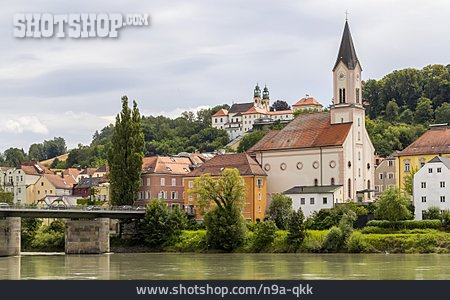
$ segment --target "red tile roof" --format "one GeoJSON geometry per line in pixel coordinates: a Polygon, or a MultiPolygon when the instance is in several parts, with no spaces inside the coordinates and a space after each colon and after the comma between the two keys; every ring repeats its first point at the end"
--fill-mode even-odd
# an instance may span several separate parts
{"type": "Polygon", "coordinates": [[[76,183],[75,179],[71,176],[69,175],[65,175],[64,178],[59,175],[53,174],[44,174],[44,176],[55,188],[60,189],[72,189],[73,187],[76,183]]]}
{"type": "Polygon", "coordinates": [[[142,173],[147,174],[153,173],[160,174],[185,175],[190,172],[190,167],[192,163],[188,157],[173,157],[157,156],[155,157],[147,157],[143,159],[142,173]]]}
{"type": "Polygon", "coordinates": [[[87,175],[91,176],[96,172],[97,168],[85,168],[87,169],[83,169],[80,173],[80,175],[87,175]]]}
{"type": "Polygon", "coordinates": [[[298,102],[293,105],[294,106],[308,106],[313,105],[322,107],[322,103],[321,105],[315,98],[311,97],[307,97],[300,99],[298,102]]]}
{"type": "Polygon", "coordinates": [[[351,128],[352,123],[348,123],[330,124],[330,112],[322,112],[318,113],[306,114],[300,115],[279,132],[270,132],[247,152],[252,152],[268,150],[289,149],[320,147],[331,146],[339,146],[343,144],[351,128]]]}
{"type": "Polygon", "coordinates": [[[224,168],[234,168],[238,169],[241,176],[247,175],[256,176],[266,176],[266,174],[262,168],[246,153],[240,153],[238,154],[230,154],[218,155],[206,162],[201,166],[195,169],[185,176],[193,177],[197,177],[203,174],[209,174],[212,176],[220,176],[224,168]]]}
{"type": "Polygon", "coordinates": [[[212,115],[213,117],[226,116],[228,115],[228,110],[225,109],[221,109],[218,111],[213,115],[212,115]]]}
{"type": "Polygon", "coordinates": [[[46,167],[42,164],[38,162],[34,161],[27,161],[25,162],[21,162],[20,167],[20,168],[25,174],[32,175],[51,174],[53,173],[46,167]]]}
{"type": "Polygon", "coordinates": [[[421,136],[411,144],[403,150],[395,154],[395,156],[422,155],[429,154],[446,154],[450,153],[450,129],[446,126],[440,126],[438,127],[433,127],[421,136]]]}
{"type": "Polygon", "coordinates": [[[264,109],[258,107],[252,106],[251,108],[241,114],[256,114],[258,113],[263,114],[267,114],[267,111],[264,109]]]}

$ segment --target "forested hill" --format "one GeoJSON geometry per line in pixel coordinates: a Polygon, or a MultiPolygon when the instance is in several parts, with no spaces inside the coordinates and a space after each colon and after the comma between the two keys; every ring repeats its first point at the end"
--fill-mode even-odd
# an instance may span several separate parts
{"type": "Polygon", "coordinates": [[[363,83],[363,99],[369,103],[366,107],[368,118],[366,125],[370,136],[379,155],[388,156],[394,151],[403,149],[427,130],[428,124],[439,123],[450,123],[450,64],[446,66],[436,64],[427,66],[420,70],[411,68],[393,71],[379,80],[370,79],[363,83]]]}

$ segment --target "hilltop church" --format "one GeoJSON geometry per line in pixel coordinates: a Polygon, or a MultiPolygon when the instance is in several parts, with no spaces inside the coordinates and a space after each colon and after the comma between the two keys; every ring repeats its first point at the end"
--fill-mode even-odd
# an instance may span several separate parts
{"type": "Polygon", "coordinates": [[[332,70],[333,74],[333,102],[330,111],[299,115],[283,129],[278,131],[271,131],[261,140],[249,150],[249,154],[254,157],[267,173],[267,193],[284,193],[292,197],[294,208],[301,207],[307,217],[314,211],[323,208],[331,208],[337,203],[341,203],[351,199],[359,202],[372,200],[372,191],[374,179],[374,157],[375,149],[369,138],[365,125],[365,110],[362,103],[361,74],[362,69],[356,54],[347,20],[346,22],[337,58],[332,70]]]}

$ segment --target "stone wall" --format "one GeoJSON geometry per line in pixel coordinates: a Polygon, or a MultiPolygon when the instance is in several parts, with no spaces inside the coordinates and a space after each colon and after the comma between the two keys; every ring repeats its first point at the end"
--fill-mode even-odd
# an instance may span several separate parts
{"type": "Polygon", "coordinates": [[[17,217],[12,218],[11,216],[6,218],[0,219],[0,256],[13,256],[20,255],[21,243],[21,218],[17,217]]]}
{"type": "Polygon", "coordinates": [[[109,234],[109,218],[100,218],[93,220],[67,220],[65,230],[65,250],[66,254],[98,254],[105,253],[110,251],[109,234]]]}

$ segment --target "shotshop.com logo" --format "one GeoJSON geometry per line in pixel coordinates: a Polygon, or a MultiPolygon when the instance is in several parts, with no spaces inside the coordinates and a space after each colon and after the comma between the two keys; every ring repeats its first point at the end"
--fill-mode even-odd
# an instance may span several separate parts
{"type": "Polygon", "coordinates": [[[50,38],[54,36],[58,38],[81,38],[110,37],[114,38],[118,37],[118,30],[123,27],[128,26],[149,26],[149,14],[128,14],[124,15],[115,13],[111,14],[100,13],[100,14],[89,13],[77,14],[63,14],[55,15],[46,13],[42,14],[36,13],[18,13],[13,16],[13,23],[14,27],[13,32],[14,37],[23,38],[50,38]]]}

